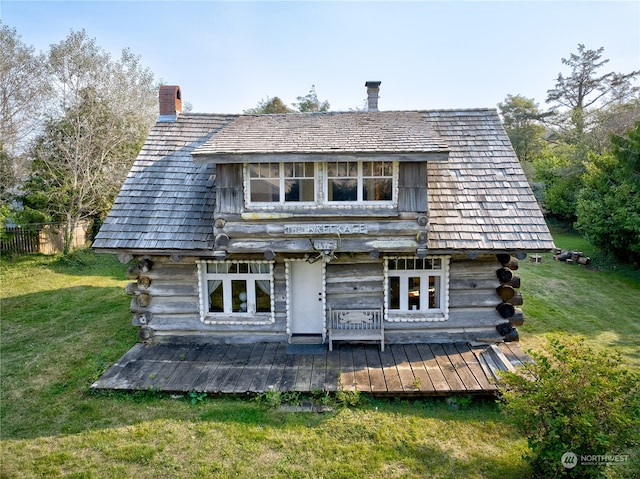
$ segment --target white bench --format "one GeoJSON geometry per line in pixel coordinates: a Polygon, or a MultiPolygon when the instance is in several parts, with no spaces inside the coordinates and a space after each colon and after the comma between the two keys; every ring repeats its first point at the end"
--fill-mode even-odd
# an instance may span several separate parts
{"type": "Polygon", "coordinates": [[[383,315],[382,307],[379,309],[329,309],[328,328],[329,350],[332,351],[333,340],[356,341],[380,341],[381,345],[381,351],[384,351],[384,338],[383,315]]]}

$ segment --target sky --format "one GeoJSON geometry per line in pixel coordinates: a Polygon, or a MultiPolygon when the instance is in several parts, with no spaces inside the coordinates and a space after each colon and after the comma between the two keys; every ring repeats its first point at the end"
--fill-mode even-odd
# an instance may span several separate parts
{"type": "Polygon", "coordinates": [[[604,47],[603,58],[611,60],[601,70],[625,73],[640,69],[640,1],[406,1],[182,1],[58,1],[0,0],[0,21],[16,29],[24,43],[44,52],[71,33],[82,29],[115,58],[128,46],[162,83],[180,85],[183,99],[193,104],[193,112],[238,113],[256,106],[260,100],[278,96],[289,105],[315,85],[319,100],[330,102],[332,110],[341,111],[365,107],[366,81],[381,81],[379,106],[381,110],[411,110],[495,107],[509,95],[522,95],[537,102],[544,110],[547,91],[554,87],[558,73],[570,73],[561,60],[576,52],[580,43],[593,50],[604,47]]]}

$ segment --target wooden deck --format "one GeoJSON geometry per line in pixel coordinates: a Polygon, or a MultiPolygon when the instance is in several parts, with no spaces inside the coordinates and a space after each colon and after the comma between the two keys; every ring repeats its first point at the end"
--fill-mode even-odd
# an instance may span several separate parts
{"type": "Polygon", "coordinates": [[[271,390],[308,392],[317,391],[356,390],[374,395],[417,396],[464,394],[482,395],[495,393],[496,371],[511,369],[530,360],[515,343],[503,343],[495,345],[445,344],[426,344],[390,345],[381,353],[379,346],[351,345],[340,344],[330,353],[324,345],[293,345],[270,343],[227,345],[223,344],[177,344],[161,342],[157,344],[137,344],[91,386],[98,390],[156,390],[175,393],[193,391],[215,394],[250,394],[271,390]]]}

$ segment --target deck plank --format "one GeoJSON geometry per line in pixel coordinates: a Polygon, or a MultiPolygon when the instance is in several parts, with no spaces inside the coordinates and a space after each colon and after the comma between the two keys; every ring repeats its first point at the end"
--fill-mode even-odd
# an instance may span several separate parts
{"type": "Polygon", "coordinates": [[[456,393],[495,394],[494,375],[501,369],[508,369],[530,360],[517,345],[424,344],[391,344],[384,353],[377,346],[339,344],[334,352],[325,351],[321,354],[290,354],[286,344],[276,343],[237,344],[183,344],[159,343],[154,345],[136,344],[91,387],[98,389],[138,390],[149,389],[168,391],[244,394],[264,392],[268,390],[310,392],[319,390],[334,391],[340,389],[384,395],[449,394],[456,393]]]}
{"type": "Polygon", "coordinates": [[[353,348],[353,361],[355,381],[355,386],[356,390],[364,392],[371,392],[371,386],[365,350],[363,346],[357,346],[353,348]]]}
{"type": "Polygon", "coordinates": [[[402,385],[393,354],[389,348],[384,351],[379,353],[386,385],[387,384],[387,391],[397,391],[399,392],[403,390],[402,385]]]}
{"type": "Polygon", "coordinates": [[[243,393],[244,392],[249,391],[255,375],[262,360],[266,347],[266,343],[258,343],[255,344],[248,357],[245,364],[244,369],[235,385],[235,392],[243,393]]]}
{"type": "Polygon", "coordinates": [[[277,389],[284,392],[289,391],[293,391],[297,376],[298,369],[297,356],[298,355],[286,354],[286,345],[283,350],[284,358],[283,370],[277,389]]]}
{"type": "Polygon", "coordinates": [[[265,391],[272,390],[280,390],[283,374],[287,363],[286,346],[278,344],[275,353],[274,351],[273,363],[271,368],[267,377],[265,391]]]}
{"type": "Polygon", "coordinates": [[[465,391],[466,389],[463,382],[458,375],[453,364],[447,355],[444,350],[443,345],[439,344],[432,344],[430,347],[434,354],[436,360],[444,376],[452,391],[465,391]]]}
{"type": "Polygon", "coordinates": [[[451,390],[451,388],[444,375],[435,357],[436,356],[428,344],[418,344],[417,348],[423,360],[425,367],[434,386],[434,390],[439,391],[447,392],[451,390]]]}
{"type": "Polygon", "coordinates": [[[458,343],[457,342],[456,347],[462,358],[465,363],[473,375],[481,390],[491,390],[495,388],[495,385],[490,382],[484,372],[472,350],[468,344],[458,343]]]}
{"type": "Polygon", "coordinates": [[[386,392],[388,389],[385,380],[378,348],[372,348],[370,347],[365,350],[368,366],[371,389],[372,392],[386,392]]]}
{"type": "Polygon", "coordinates": [[[209,355],[201,372],[194,385],[194,390],[201,392],[209,392],[208,385],[212,380],[216,374],[229,347],[228,345],[222,344],[217,344],[209,353],[209,355]]]}
{"type": "Polygon", "coordinates": [[[340,369],[340,364],[339,355],[333,354],[327,352],[325,353],[326,365],[325,381],[322,388],[322,389],[326,391],[334,392],[338,390],[340,386],[340,380],[341,376],[340,369]]]}
{"type": "Polygon", "coordinates": [[[354,371],[353,350],[347,346],[343,346],[338,348],[340,373],[340,383],[338,387],[345,390],[350,391],[356,390],[356,380],[354,371]]]}
{"type": "Polygon", "coordinates": [[[265,348],[260,363],[256,366],[256,370],[252,381],[247,391],[254,392],[262,392],[266,390],[269,375],[274,361],[278,346],[276,343],[268,343],[265,348]]]}
{"type": "Polygon", "coordinates": [[[428,391],[434,391],[435,389],[428,372],[416,345],[414,344],[407,344],[404,349],[416,380],[414,386],[417,386],[419,390],[423,392],[428,391]]]}
{"type": "Polygon", "coordinates": [[[312,355],[313,361],[311,378],[310,385],[310,391],[315,391],[322,390],[326,381],[327,368],[327,364],[326,353],[324,354],[312,355]]]}
{"type": "Polygon", "coordinates": [[[220,393],[237,393],[236,385],[246,373],[245,369],[251,354],[256,345],[250,344],[243,344],[239,346],[238,353],[229,368],[229,371],[224,380],[220,386],[220,393]]]}
{"type": "Polygon", "coordinates": [[[391,345],[390,348],[393,355],[397,370],[400,379],[402,390],[407,391],[412,391],[416,390],[416,379],[411,368],[407,355],[405,351],[404,345],[391,345]]]}
{"type": "Polygon", "coordinates": [[[443,349],[447,355],[466,390],[471,391],[476,391],[482,389],[469,367],[454,343],[444,344],[443,349]]]}
{"type": "Polygon", "coordinates": [[[240,351],[240,345],[229,345],[224,355],[218,368],[205,388],[205,391],[217,393],[221,392],[222,385],[226,381],[226,376],[230,374],[232,365],[240,351]]]}
{"type": "Polygon", "coordinates": [[[296,360],[297,372],[292,390],[301,392],[306,391],[310,391],[311,380],[313,367],[313,363],[314,359],[313,355],[293,355],[296,360]]]}

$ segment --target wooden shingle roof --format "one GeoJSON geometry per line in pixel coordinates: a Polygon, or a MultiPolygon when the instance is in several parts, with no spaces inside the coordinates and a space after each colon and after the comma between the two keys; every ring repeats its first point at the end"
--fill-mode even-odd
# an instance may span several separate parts
{"type": "Polygon", "coordinates": [[[450,146],[449,162],[427,163],[428,181],[430,236],[429,248],[461,250],[548,250],[555,246],[539,207],[496,111],[491,109],[482,110],[428,111],[422,113],[423,118],[450,146]]]}
{"type": "Polygon", "coordinates": [[[213,185],[215,166],[205,164],[194,164],[190,153],[233,119],[230,115],[187,114],[180,114],[176,122],[158,122],[151,130],[121,189],[109,214],[95,239],[93,247],[97,249],[118,250],[186,250],[204,250],[213,248],[212,228],[214,205],[213,185]]]}
{"type": "Polygon", "coordinates": [[[194,161],[196,156],[261,154],[294,152],[335,153],[395,151],[447,152],[448,160],[428,162],[427,177],[430,230],[429,249],[444,251],[539,251],[551,249],[554,245],[540,210],[496,111],[492,109],[364,113],[360,112],[278,115],[246,115],[180,114],[174,123],[157,123],[151,131],[93,245],[98,250],[152,252],[171,251],[188,253],[213,249],[214,164],[194,161]],[[330,123],[362,127],[362,143],[356,144],[352,133],[340,135],[340,128],[328,129],[330,123]],[[318,140],[318,130],[302,128],[315,123],[319,117],[325,131],[318,140]],[[381,121],[379,125],[391,125],[390,130],[382,130],[375,136],[377,118],[381,121]]]}
{"type": "Polygon", "coordinates": [[[422,121],[419,112],[402,111],[396,112],[342,112],[259,115],[246,115],[240,116],[194,152],[194,158],[216,158],[224,155],[315,154],[341,154],[364,153],[388,154],[401,153],[445,153],[449,150],[445,142],[422,121]]]}

